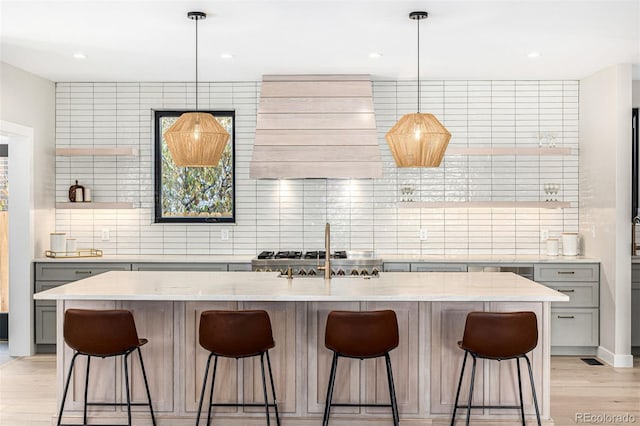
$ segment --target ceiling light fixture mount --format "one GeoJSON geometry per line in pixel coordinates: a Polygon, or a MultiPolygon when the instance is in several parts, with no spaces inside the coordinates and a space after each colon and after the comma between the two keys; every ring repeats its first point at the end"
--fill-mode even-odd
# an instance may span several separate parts
{"type": "Polygon", "coordinates": [[[405,114],[389,131],[385,137],[398,167],[439,167],[451,137],[449,132],[434,115],[420,112],[421,96],[420,71],[420,21],[429,17],[428,12],[422,11],[414,11],[409,14],[409,19],[417,21],[417,84],[418,88],[417,95],[417,113],[405,114]]]}
{"type": "Polygon", "coordinates": [[[206,13],[197,11],[187,12],[188,19],[195,20],[195,112],[184,112],[164,134],[171,155],[175,164],[182,167],[213,167],[217,166],[229,139],[229,133],[223,128],[215,117],[208,113],[202,113],[198,111],[198,21],[206,19],[206,13]]]}

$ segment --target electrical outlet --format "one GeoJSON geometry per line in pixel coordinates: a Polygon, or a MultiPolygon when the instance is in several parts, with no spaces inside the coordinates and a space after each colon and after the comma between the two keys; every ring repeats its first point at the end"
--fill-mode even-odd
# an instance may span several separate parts
{"type": "Polygon", "coordinates": [[[221,229],[221,235],[220,237],[222,241],[228,241],[229,239],[229,230],[227,229],[221,229]]]}
{"type": "Polygon", "coordinates": [[[101,233],[101,240],[104,241],[109,241],[110,239],[110,229],[108,228],[102,228],[101,233]]]}
{"type": "Polygon", "coordinates": [[[428,238],[428,230],[425,228],[421,228],[419,232],[419,237],[420,241],[426,241],[428,238]]]}
{"type": "Polygon", "coordinates": [[[541,229],[540,232],[540,241],[544,242],[545,241],[549,238],[549,230],[547,229],[541,229]]]}

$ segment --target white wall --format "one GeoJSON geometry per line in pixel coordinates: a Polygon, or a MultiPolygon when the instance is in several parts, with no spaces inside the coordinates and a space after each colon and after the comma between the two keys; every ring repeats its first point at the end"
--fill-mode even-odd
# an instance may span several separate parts
{"type": "Polygon", "coordinates": [[[640,80],[635,80],[633,81],[632,94],[632,106],[638,108],[640,108],[640,80]]]}
{"type": "Polygon", "coordinates": [[[32,128],[34,136],[34,187],[35,227],[34,231],[35,239],[35,250],[37,255],[42,255],[48,247],[48,234],[54,230],[55,223],[54,218],[55,164],[54,160],[55,138],[55,86],[53,82],[34,75],[5,63],[0,62],[0,119],[9,122],[32,128]]]}
{"type": "Polygon", "coordinates": [[[31,355],[34,351],[33,341],[32,258],[43,253],[48,244],[48,234],[54,228],[54,206],[53,187],[55,174],[53,157],[55,121],[55,88],[53,82],[38,77],[6,64],[0,62],[0,132],[7,137],[9,148],[9,182],[10,188],[9,209],[9,353],[13,356],[31,355]]]}
{"type": "Polygon", "coordinates": [[[601,259],[600,322],[600,341],[599,356],[617,366],[632,366],[632,359],[630,355],[631,293],[631,219],[630,215],[631,205],[631,147],[629,135],[631,116],[631,64],[608,67],[580,81],[580,231],[583,236],[586,254],[601,259]]]}
{"type": "Polygon", "coordinates": [[[332,246],[337,249],[372,250],[381,253],[426,254],[541,254],[540,229],[548,229],[553,234],[578,231],[578,81],[422,81],[422,111],[434,113],[452,132],[450,147],[538,147],[540,135],[553,135],[557,146],[571,147],[571,156],[446,156],[440,168],[398,169],[383,136],[403,114],[416,111],[417,83],[404,81],[374,81],[373,94],[379,143],[383,162],[383,178],[362,180],[250,180],[249,167],[254,141],[260,82],[199,83],[200,108],[236,109],[237,225],[204,225],[153,224],[152,109],[183,109],[194,107],[194,85],[185,83],[58,83],[56,89],[57,147],[128,146],[138,149],[140,157],[56,157],[56,197],[58,202],[67,201],[68,187],[76,181],[91,188],[94,201],[132,201],[138,208],[131,210],[56,210],[56,230],[77,238],[80,246],[99,248],[110,254],[255,254],[263,250],[311,250],[323,247],[324,221],[332,224],[332,246]],[[545,201],[544,183],[561,183],[558,199],[574,203],[565,210],[508,208],[482,209],[398,209],[402,186],[413,185],[415,201],[545,201]],[[101,241],[101,228],[110,228],[111,241],[101,241]],[[221,227],[229,229],[229,241],[220,241],[221,227]],[[428,240],[419,241],[419,229],[428,230],[428,240]]]}

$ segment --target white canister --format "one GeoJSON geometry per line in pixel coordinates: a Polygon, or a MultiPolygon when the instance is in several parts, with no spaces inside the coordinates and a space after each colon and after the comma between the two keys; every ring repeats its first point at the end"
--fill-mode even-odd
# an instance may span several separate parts
{"type": "Polygon", "coordinates": [[[77,250],[77,243],[75,238],[69,238],[67,239],[66,240],[66,252],[76,252],[77,250]]]}
{"type": "Polygon", "coordinates": [[[562,254],[565,256],[577,256],[578,252],[578,233],[562,233],[562,254]]]}
{"type": "Polygon", "coordinates": [[[549,256],[558,256],[559,254],[559,239],[557,238],[548,238],[546,241],[546,254],[549,256]]]}
{"type": "Polygon", "coordinates": [[[91,192],[90,188],[86,188],[85,186],[84,193],[84,202],[91,202],[92,200],[91,196],[91,192]]]}
{"type": "Polygon", "coordinates": [[[53,252],[64,252],[66,249],[66,233],[50,233],[50,250],[53,252]]]}

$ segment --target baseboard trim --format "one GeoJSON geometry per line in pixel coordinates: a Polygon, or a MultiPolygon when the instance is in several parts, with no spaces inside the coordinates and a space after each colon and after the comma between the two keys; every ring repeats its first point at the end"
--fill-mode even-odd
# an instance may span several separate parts
{"type": "Polygon", "coordinates": [[[633,355],[629,354],[616,354],[601,346],[599,346],[597,352],[597,357],[601,359],[611,366],[618,368],[633,368],[633,355]]]}

